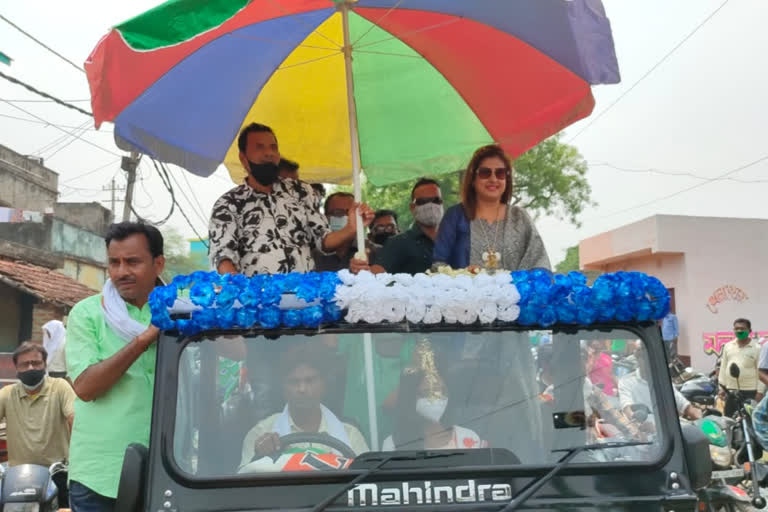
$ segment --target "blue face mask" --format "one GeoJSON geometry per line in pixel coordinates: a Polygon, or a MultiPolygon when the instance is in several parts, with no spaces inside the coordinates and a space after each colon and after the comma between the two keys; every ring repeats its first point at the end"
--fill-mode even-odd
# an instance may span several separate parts
{"type": "Polygon", "coordinates": [[[347,216],[329,216],[329,227],[331,231],[338,231],[342,229],[346,226],[348,220],[347,216]]]}

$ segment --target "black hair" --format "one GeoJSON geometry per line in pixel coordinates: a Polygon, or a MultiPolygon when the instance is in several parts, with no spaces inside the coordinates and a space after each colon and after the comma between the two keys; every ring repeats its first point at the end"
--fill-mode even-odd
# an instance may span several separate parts
{"type": "Polygon", "coordinates": [[[435,180],[431,178],[422,177],[417,180],[412,189],[411,196],[413,200],[415,191],[418,187],[426,185],[435,185],[439,187],[439,183],[435,180]]]}
{"type": "Polygon", "coordinates": [[[277,167],[281,170],[286,170],[290,172],[297,172],[299,169],[299,163],[283,158],[282,157],[277,167]]]}
{"type": "Polygon", "coordinates": [[[316,343],[307,343],[292,348],[285,352],[280,361],[279,367],[281,375],[286,376],[301,365],[306,365],[316,370],[322,375],[327,377],[333,369],[333,355],[329,349],[316,343]]]}
{"type": "Polygon", "coordinates": [[[108,229],[105,238],[107,249],[112,240],[121,241],[133,235],[138,234],[144,235],[147,240],[150,252],[153,258],[163,255],[163,236],[157,228],[148,224],[133,222],[112,223],[108,229]]]}
{"type": "Polygon", "coordinates": [[[241,153],[245,153],[247,148],[247,139],[249,133],[256,133],[265,132],[274,134],[273,130],[268,126],[262,124],[256,123],[251,123],[251,124],[242,129],[238,137],[238,148],[241,153]]]}
{"type": "Polygon", "coordinates": [[[44,362],[47,361],[48,354],[46,349],[41,344],[33,343],[30,341],[24,341],[20,346],[16,348],[12,355],[14,366],[17,365],[18,359],[21,355],[31,352],[36,351],[41,355],[44,362]]]}
{"type": "Polygon", "coordinates": [[[321,183],[312,183],[311,186],[315,192],[320,193],[322,197],[324,197],[326,193],[325,186],[321,183]]]}
{"type": "Polygon", "coordinates": [[[375,212],[372,224],[376,222],[377,219],[384,217],[392,216],[397,226],[398,221],[398,217],[396,212],[392,210],[388,209],[380,209],[375,212]]]}
{"type": "Polygon", "coordinates": [[[348,197],[353,199],[354,201],[354,195],[348,192],[335,192],[333,193],[327,197],[324,203],[324,211],[327,212],[329,203],[331,202],[331,200],[337,197],[348,197]]]}
{"type": "Polygon", "coordinates": [[[752,327],[750,320],[743,318],[738,318],[733,322],[734,326],[738,323],[745,324],[751,333],[752,327]]]}

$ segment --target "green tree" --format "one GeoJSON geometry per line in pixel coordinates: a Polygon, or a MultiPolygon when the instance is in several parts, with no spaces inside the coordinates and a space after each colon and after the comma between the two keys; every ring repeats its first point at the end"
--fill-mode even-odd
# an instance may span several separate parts
{"type": "MultiPolygon", "coordinates": [[[[579,216],[586,207],[594,204],[590,197],[591,188],[586,178],[587,164],[576,148],[561,142],[562,135],[558,134],[541,143],[519,157],[515,163],[514,186],[512,203],[523,207],[534,217],[544,214],[567,220],[575,225],[579,225],[579,216]]],[[[363,183],[363,198],[373,209],[390,209],[398,212],[400,228],[407,228],[412,222],[409,204],[411,190],[415,180],[376,188],[369,182],[363,183]]],[[[446,206],[450,206],[459,202],[462,171],[434,177],[440,184],[446,206]]],[[[352,190],[348,185],[340,190],[352,190]]]]}
{"type": "Polygon", "coordinates": [[[572,246],[567,249],[565,257],[562,261],[555,266],[556,272],[561,273],[566,273],[572,271],[579,271],[579,246],[572,246]]]}
{"type": "Polygon", "coordinates": [[[165,269],[161,277],[168,283],[177,275],[186,275],[198,270],[208,270],[208,266],[206,261],[190,253],[188,241],[177,231],[171,227],[163,231],[164,245],[164,252],[166,260],[165,269]]]}

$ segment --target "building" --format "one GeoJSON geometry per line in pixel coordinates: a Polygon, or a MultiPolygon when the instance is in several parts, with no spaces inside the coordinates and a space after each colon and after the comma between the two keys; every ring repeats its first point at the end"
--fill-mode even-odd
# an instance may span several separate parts
{"type": "Polygon", "coordinates": [[[52,269],[56,269],[75,280],[91,288],[100,289],[106,277],[106,257],[103,237],[112,219],[112,212],[97,203],[58,203],[58,174],[44,166],[41,160],[26,157],[0,145],[0,256],[24,261],[52,269]]]}
{"type": "Polygon", "coordinates": [[[16,373],[10,355],[21,342],[28,340],[42,344],[42,325],[53,319],[63,320],[77,302],[97,292],[65,275],[40,266],[19,261],[2,258],[0,262],[0,304],[3,314],[0,325],[0,379],[14,378],[16,373]]]}
{"type": "Polygon", "coordinates": [[[97,292],[105,282],[107,262],[103,236],[112,220],[112,212],[97,203],[58,203],[58,174],[44,166],[42,160],[24,156],[0,145],[0,304],[3,314],[0,318],[0,380],[16,377],[10,354],[22,341],[28,340],[42,342],[42,325],[51,319],[63,319],[76,302],[97,292]]]}
{"type": "Polygon", "coordinates": [[[743,317],[751,319],[756,334],[768,337],[768,273],[764,268],[763,257],[768,251],[768,220],[758,219],[657,215],[581,241],[579,245],[580,265],[582,269],[605,272],[628,271],[641,271],[658,277],[673,292],[680,328],[679,353],[690,358],[691,364],[698,369],[709,370],[715,365],[715,355],[721,353],[723,345],[733,339],[732,326],[734,318],[743,317]]]}

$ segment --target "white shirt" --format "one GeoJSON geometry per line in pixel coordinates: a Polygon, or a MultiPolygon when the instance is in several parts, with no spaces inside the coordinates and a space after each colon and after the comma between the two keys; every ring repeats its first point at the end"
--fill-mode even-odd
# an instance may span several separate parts
{"type": "MultiPolygon", "coordinates": [[[[654,408],[649,385],[646,380],[639,375],[639,370],[635,371],[619,378],[619,397],[620,405],[622,409],[631,404],[642,404],[648,406],[653,412],[654,408]]],[[[682,415],[691,403],[677,390],[673,386],[673,390],[678,414],[682,415]]]]}

